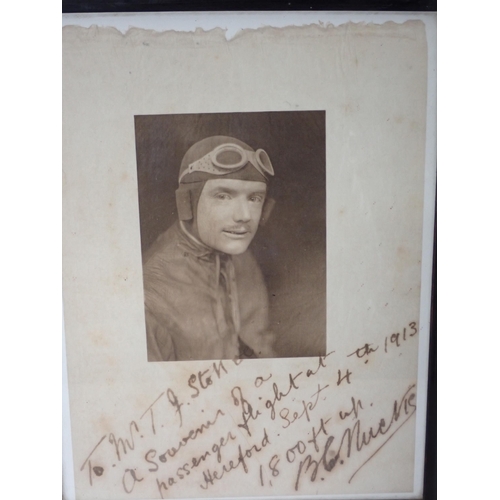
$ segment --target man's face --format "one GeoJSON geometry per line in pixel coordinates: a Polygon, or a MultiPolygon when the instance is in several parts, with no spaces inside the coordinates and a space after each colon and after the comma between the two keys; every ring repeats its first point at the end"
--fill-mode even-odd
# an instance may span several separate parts
{"type": "Polygon", "coordinates": [[[245,252],[257,231],[266,194],[266,186],[264,182],[229,179],[214,179],[206,181],[198,202],[196,224],[199,237],[204,244],[214,249],[227,254],[236,255],[245,252]]]}

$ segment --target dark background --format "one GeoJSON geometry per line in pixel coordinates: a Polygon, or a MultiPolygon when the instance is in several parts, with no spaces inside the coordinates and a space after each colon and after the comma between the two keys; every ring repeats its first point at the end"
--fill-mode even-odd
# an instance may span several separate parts
{"type": "Polygon", "coordinates": [[[148,12],[171,11],[279,11],[307,11],[311,10],[340,11],[437,11],[437,0],[315,0],[309,1],[295,0],[150,0],[62,0],[63,13],[82,12],[148,12]]]}
{"type": "Polygon", "coordinates": [[[226,135],[240,139],[255,149],[263,148],[270,156],[275,172],[269,193],[277,202],[266,225],[260,228],[250,247],[261,267],[269,291],[271,330],[277,334],[276,350],[280,357],[314,356],[326,353],[326,199],[325,176],[325,113],[320,111],[280,112],[227,113],[135,116],[135,123],[142,252],[146,251],[161,233],[168,229],[177,219],[175,200],[180,165],[185,152],[196,142],[212,135],[226,135]]]}
{"type": "MultiPolygon", "coordinates": [[[[216,11],[384,11],[433,12],[437,11],[437,0],[296,0],[131,0],[62,0],[62,13],[109,12],[144,12],[193,11],[197,12],[216,11]]],[[[433,500],[437,498],[437,434],[436,427],[437,405],[437,292],[437,278],[436,263],[437,235],[435,231],[431,318],[430,316],[430,344],[426,449],[425,456],[424,500],[433,500]]]]}

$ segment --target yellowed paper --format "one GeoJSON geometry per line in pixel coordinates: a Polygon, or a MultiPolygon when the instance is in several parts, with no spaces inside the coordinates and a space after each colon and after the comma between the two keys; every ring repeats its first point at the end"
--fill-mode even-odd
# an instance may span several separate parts
{"type": "MultiPolygon", "coordinates": [[[[294,27],[243,32],[228,42],[222,30],[188,33],[130,29],[125,35],[112,28],[63,28],[63,225],[64,257],[63,282],[70,411],[76,498],[83,499],[313,496],[403,494],[414,498],[422,492],[416,481],[417,416],[423,414],[426,386],[418,379],[419,344],[429,313],[420,309],[423,239],[428,66],[426,28],[421,21],[402,23],[294,27]],[[326,248],[326,288],[317,311],[311,312],[311,295],[296,302],[297,325],[280,333],[282,357],[289,345],[299,345],[293,356],[268,359],[148,362],[145,324],[137,145],[135,117],[196,114],[318,112],[324,117],[326,248]],[[312,356],[306,348],[316,316],[323,314],[326,320],[321,356],[312,356]]],[[[307,190],[292,200],[298,210],[316,202],[307,190]]],[[[296,264],[316,258],[296,248],[296,264]]],[[[292,259],[287,272],[295,272],[292,259]]]]}

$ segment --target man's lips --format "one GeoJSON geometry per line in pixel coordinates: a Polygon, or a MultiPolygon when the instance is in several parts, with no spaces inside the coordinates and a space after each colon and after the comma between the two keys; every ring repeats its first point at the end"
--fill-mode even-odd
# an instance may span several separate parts
{"type": "Polygon", "coordinates": [[[246,227],[235,227],[233,228],[227,228],[223,229],[223,233],[228,236],[231,237],[243,237],[249,234],[250,233],[250,229],[246,227]]]}

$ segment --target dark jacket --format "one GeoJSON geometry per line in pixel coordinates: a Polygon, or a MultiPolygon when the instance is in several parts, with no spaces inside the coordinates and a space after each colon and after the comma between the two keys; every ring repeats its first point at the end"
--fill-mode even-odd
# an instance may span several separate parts
{"type": "Polygon", "coordinates": [[[232,359],[239,357],[239,338],[260,357],[274,357],[272,346],[274,337],[268,330],[268,301],[267,292],[259,266],[249,250],[240,255],[231,256],[212,250],[188,235],[176,222],[172,227],[158,238],[149,252],[143,267],[144,275],[145,310],[149,361],[232,359]]]}

